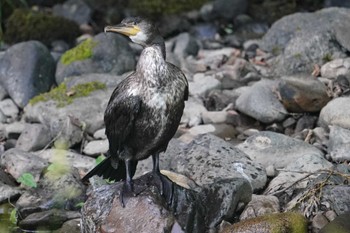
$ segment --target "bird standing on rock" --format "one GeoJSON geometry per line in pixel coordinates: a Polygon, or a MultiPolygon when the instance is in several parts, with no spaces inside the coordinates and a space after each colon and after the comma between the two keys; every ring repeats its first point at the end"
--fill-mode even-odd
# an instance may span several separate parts
{"type": "Polygon", "coordinates": [[[112,94],[105,112],[104,119],[107,137],[109,141],[109,156],[86,175],[82,180],[86,180],[95,175],[102,176],[106,179],[125,180],[120,196],[123,207],[125,194],[134,192],[133,182],[132,178],[135,173],[138,161],[152,156],[153,162],[153,173],[154,180],[161,194],[166,197],[169,204],[172,200],[173,184],[169,179],[161,174],[159,168],[159,154],[165,151],[169,142],[176,132],[184,109],[184,101],[188,99],[188,83],[186,77],[179,68],[165,60],[166,56],[164,40],[155,25],[146,19],[137,17],[125,18],[119,25],[105,27],[105,32],[119,33],[129,37],[131,41],[144,47],[134,72],[122,81],[115,89],[112,94]]]}

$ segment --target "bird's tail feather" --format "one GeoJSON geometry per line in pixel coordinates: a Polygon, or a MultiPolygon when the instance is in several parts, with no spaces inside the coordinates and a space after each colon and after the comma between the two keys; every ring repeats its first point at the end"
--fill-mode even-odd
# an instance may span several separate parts
{"type": "MultiPolygon", "coordinates": [[[[113,180],[116,181],[125,180],[126,176],[126,167],[125,163],[121,160],[118,161],[118,165],[116,170],[112,165],[111,157],[110,156],[106,158],[83,177],[82,180],[84,182],[88,181],[88,179],[95,175],[100,176],[101,176],[105,179],[113,180]]],[[[137,161],[132,161],[130,170],[131,172],[131,178],[135,173],[136,171],[137,161]]]]}

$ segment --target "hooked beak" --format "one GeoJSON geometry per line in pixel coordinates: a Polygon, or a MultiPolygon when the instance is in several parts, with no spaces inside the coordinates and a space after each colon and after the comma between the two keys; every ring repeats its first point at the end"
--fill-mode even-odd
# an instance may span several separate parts
{"type": "Polygon", "coordinates": [[[110,32],[118,33],[122,34],[126,36],[134,36],[140,31],[141,31],[139,27],[135,25],[126,25],[118,24],[120,25],[112,26],[106,26],[104,29],[104,31],[105,33],[110,32]]]}

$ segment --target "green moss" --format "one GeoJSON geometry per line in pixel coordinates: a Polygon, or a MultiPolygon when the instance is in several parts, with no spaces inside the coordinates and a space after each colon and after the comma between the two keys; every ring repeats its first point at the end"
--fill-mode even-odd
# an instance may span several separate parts
{"type": "Polygon", "coordinates": [[[75,39],[80,33],[78,25],[74,22],[61,17],[51,15],[46,13],[40,12],[24,9],[15,9],[7,21],[5,28],[4,40],[8,43],[11,44],[23,41],[32,40],[37,40],[42,42],[47,45],[50,45],[52,41],[59,40],[64,40],[70,43],[73,43],[75,39]]]}
{"type": "Polygon", "coordinates": [[[107,86],[103,83],[97,82],[92,82],[81,84],[79,84],[75,86],[70,89],[67,88],[66,83],[63,82],[57,87],[53,89],[49,92],[38,95],[31,99],[29,103],[32,105],[34,105],[39,102],[47,101],[51,100],[55,100],[57,104],[57,107],[63,107],[67,105],[72,103],[75,98],[87,96],[92,92],[96,90],[103,89],[107,86]]]}
{"type": "Polygon", "coordinates": [[[325,63],[328,62],[329,62],[333,60],[333,58],[331,54],[328,53],[324,55],[322,59],[324,63],[325,61],[325,63]]]}
{"type": "Polygon", "coordinates": [[[271,51],[274,56],[276,56],[280,54],[281,52],[281,48],[279,46],[275,46],[271,49],[273,50],[271,51]]]}
{"type": "Polygon", "coordinates": [[[97,42],[94,41],[90,38],[81,43],[77,46],[65,52],[62,56],[60,60],[64,65],[68,65],[73,62],[75,61],[88,59],[88,58],[92,57],[93,54],[92,49],[96,46],[97,42]]]}
{"type": "Polygon", "coordinates": [[[150,16],[157,16],[161,15],[181,13],[182,12],[200,8],[204,3],[208,2],[208,0],[131,0],[130,3],[130,7],[138,12],[138,14],[142,14],[150,16]]]}

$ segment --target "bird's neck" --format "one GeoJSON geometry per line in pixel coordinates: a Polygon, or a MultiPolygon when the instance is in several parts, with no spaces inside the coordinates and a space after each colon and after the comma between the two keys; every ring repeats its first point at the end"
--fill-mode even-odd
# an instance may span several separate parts
{"type": "Polygon", "coordinates": [[[162,46],[158,44],[153,44],[153,45],[146,47],[145,47],[140,56],[136,69],[137,73],[141,74],[142,78],[143,81],[148,82],[154,83],[155,85],[162,79],[166,77],[167,67],[166,61],[165,60],[162,46]]]}
{"type": "Polygon", "coordinates": [[[156,46],[160,48],[163,56],[164,60],[166,59],[166,52],[165,43],[163,37],[162,37],[158,35],[157,37],[156,35],[155,39],[154,37],[151,43],[151,46],[156,46]]]}

